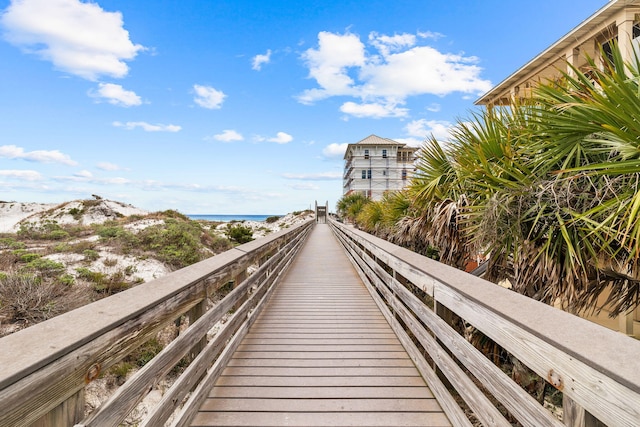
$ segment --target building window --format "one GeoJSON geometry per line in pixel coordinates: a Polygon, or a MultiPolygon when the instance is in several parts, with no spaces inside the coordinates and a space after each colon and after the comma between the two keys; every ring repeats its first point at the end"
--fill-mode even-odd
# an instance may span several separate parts
{"type": "Polygon", "coordinates": [[[383,158],[387,158],[387,151],[388,150],[384,149],[382,151],[382,156],[383,158]]]}
{"type": "Polygon", "coordinates": [[[368,169],[367,172],[367,179],[371,179],[371,169],[368,169]]]}
{"type": "Polygon", "coordinates": [[[604,57],[603,59],[607,61],[609,65],[613,65],[614,58],[612,48],[613,50],[613,44],[617,42],[617,37],[614,38],[602,44],[602,49],[604,57]]]}
{"type": "Polygon", "coordinates": [[[364,157],[365,159],[369,159],[369,149],[365,149],[364,152],[364,157]]]}
{"type": "Polygon", "coordinates": [[[362,170],[361,173],[361,175],[362,179],[366,179],[367,177],[367,172],[366,170],[362,170]]]}
{"type": "Polygon", "coordinates": [[[402,171],[402,180],[406,180],[407,178],[407,171],[408,170],[404,169],[402,171]]]}
{"type": "Polygon", "coordinates": [[[385,170],[382,171],[383,176],[386,176],[387,175],[387,171],[385,170]]]}

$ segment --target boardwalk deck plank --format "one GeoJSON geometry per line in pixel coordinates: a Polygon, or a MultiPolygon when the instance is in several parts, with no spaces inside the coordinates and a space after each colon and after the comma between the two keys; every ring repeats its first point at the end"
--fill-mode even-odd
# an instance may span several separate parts
{"type": "Polygon", "coordinates": [[[403,413],[399,415],[395,413],[367,412],[338,413],[334,412],[319,413],[315,412],[305,413],[280,412],[215,412],[201,411],[195,418],[192,424],[193,427],[216,426],[261,426],[265,427],[278,426],[306,426],[310,427],[355,426],[387,427],[394,426],[410,427],[419,426],[450,426],[448,419],[442,412],[403,413]]]}
{"type": "Polygon", "coordinates": [[[217,386],[211,394],[211,398],[243,398],[252,399],[252,403],[260,399],[269,399],[273,398],[286,399],[360,399],[432,399],[433,395],[429,389],[421,386],[371,386],[361,387],[349,386],[321,386],[307,387],[285,386],[274,387],[270,386],[254,386],[250,387],[236,386],[217,386]]]}
{"type": "Polygon", "coordinates": [[[304,398],[294,398],[284,399],[278,398],[249,399],[243,398],[210,398],[202,407],[202,411],[225,411],[262,412],[266,411],[275,412],[391,412],[403,411],[408,412],[432,412],[440,410],[435,399],[423,398],[366,398],[354,399],[334,398],[318,399],[314,397],[304,398]]]}
{"type": "Polygon", "coordinates": [[[237,349],[193,421],[191,426],[279,426],[284,425],[319,426],[450,426],[448,419],[377,307],[326,224],[317,225],[287,274],[274,293],[269,303],[237,349]]]}

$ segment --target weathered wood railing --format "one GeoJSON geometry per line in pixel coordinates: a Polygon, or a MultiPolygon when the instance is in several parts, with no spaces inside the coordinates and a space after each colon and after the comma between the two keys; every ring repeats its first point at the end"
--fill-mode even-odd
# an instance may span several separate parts
{"type": "Polygon", "coordinates": [[[365,283],[423,375],[454,425],[467,426],[472,425],[461,407],[444,386],[453,387],[481,424],[491,426],[512,426],[492,402],[498,401],[521,425],[534,427],[564,425],[549,412],[451,326],[451,318],[458,316],[483,333],[563,393],[564,424],[571,426],[595,426],[604,424],[610,426],[640,426],[640,341],[599,326],[404,249],[335,221],[330,222],[365,283]]]}
{"type": "Polygon", "coordinates": [[[185,425],[198,407],[257,314],[273,287],[303,243],[314,222],[310,221],[256,241],[248,243],[163,277],[99,301],[0,339],[0,426],[118,426],[157,382],[181,361],[191,361],[182,374],[165,393],[161,401],[140,425],[161,426],[173,413],[175,426],[185,425]],[[84,419],[84,387],[165,327],[183,316],[189,317],[189,326],[148,363],[124,383],[112,397],[84,419]],[[235,288],[219,301],[213,303],[210,298],[232,280],[235,288]],[[228,316],[224,324],[214,336],[208,339],[207,334],[224,316],[228,316]],[[257,270],[248,276],[247,268],[258,265],[257,270]],[[189,393],[188,401],[182,405],[184,398],[189,393]]]}

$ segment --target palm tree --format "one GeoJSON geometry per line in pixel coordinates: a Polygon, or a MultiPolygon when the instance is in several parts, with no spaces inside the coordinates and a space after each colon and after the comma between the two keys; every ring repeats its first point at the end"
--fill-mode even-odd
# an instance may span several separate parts
{"type": "Polygon", "coordinates": [[[337,212],[339,216],[351,222],[355,222],[358,215],[362,209],[370,200],[364,195],[360,193],[350,193],[352,194],[345,195],[340,199],[338,201],[336,205],[337,212]]]}

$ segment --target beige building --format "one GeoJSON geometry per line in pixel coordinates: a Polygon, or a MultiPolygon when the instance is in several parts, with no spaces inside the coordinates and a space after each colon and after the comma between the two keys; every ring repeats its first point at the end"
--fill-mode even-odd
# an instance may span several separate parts
{"type": "Polygon", "coordinates": [[[537,83],[552,80],[559,76],[558,70],[571,70],[566,64],[570,64],[579,69],[587,66],[586,56],[602,61],[601,48],[606,52],[610,49],[611,40],[617,40],[622,54],[627,61],[633,57],[633,49],[640,41],[640,0],[612,0],[595,13],[553,44],[520,68],[476,101],[476,105],[508,105],[516,98],[523,98],[531,95],[531,90],[537,83]]]}
{"type": "Polygon", "coordinates": [[[387,138],[382,138],[374,134],[354,144],[348,144],[344,157],[345,163],[343,179],[343,196],[358,192],[373,200],[380,200],[385,192],[403,189],[408,183],[414,171],[415,153],[417,149],[387,138]]]}
{"type": "MultiPolygon", "coordinates": [[[[587,65],[586,56],[596,59],[596,63],[602,63],[604,55],[610,50],[611,42],[616,39],[624,59],[629,62],[633,57],[633,51],[640,52],[637,47],[640,43],[640,0],[612,0],[564,36],[531,60],[477,100],[475,104],[490,107],[496,105],[510,105],[514,100],[530,96],[533,88],[539,83],[559,78],[559,70],[571,71],[570,63],[578,69],[584,70],[587,65]]],[[[640,338],[640,307],[624,316],[610,318],[606,309],[598,316],[583,316],[603,325],[640,338]]],[[[606,295],[602,295],[600,299],[601,305],[606,301],[606,295]]]]}

